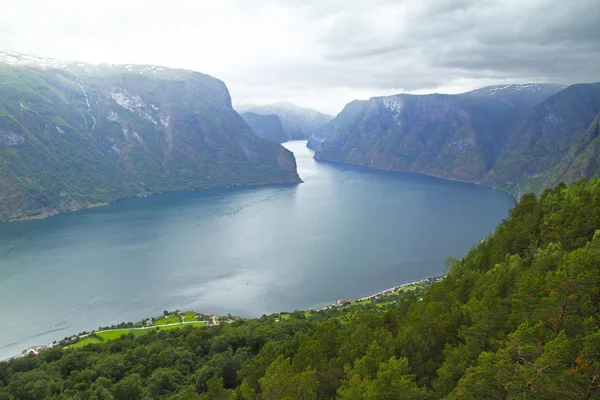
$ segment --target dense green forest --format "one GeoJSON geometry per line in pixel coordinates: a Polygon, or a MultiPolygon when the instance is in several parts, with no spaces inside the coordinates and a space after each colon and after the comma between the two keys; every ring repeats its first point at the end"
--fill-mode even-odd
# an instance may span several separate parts
{"type": "Polygon", "coordinates": [[[270,317],[238,321],[229,325],[153,332],[139,337],[125,336],[116,340],[75,349],[52,348],[40,354],[0,364],[0,399],[130,399],[153,398],[176,399],[549,399],[600,399],[600,178],[546,190],[539,198],[531,194],[524,195],[508,217],[490,236],[475,246],[462,260],[449,260],[447,278],[422,292],[405,294],[397,302],[380,308],[373,304],[342,311],[331,310],[306,317],[304,313],[294,313],[286,322],[270,317]]]}

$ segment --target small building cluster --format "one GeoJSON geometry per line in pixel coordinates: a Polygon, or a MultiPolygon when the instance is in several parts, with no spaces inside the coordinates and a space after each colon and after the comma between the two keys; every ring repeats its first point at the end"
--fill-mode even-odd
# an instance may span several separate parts
{"type": "Polygon", "coordinates": [[[404,288],[416,285],[421,285],[425,287],[429,287],[434,283],[438,282],[444,279],[445,276],[438,276],[436,277],[431,277],[420,280],[399,285],[393,287],[376,293],[368,296],[363,297],[358,299],[350,300],[339,299],[336,303],[324,306],[310,311],[324,311],[328,310],[332,308],[338,308],[355,303],[364,301],[369,300],[377,299],[382,296],[392,294],[399,291],[404,289],[404,288]]]}
{"type": "Polygon", "coordinates": [[[24,353],[27,355],[32,355],[37,356],[39,353],[40,352],[48,349],[48,346],[44,345],[40,346],[33,346],[25,350],[24,353]]]}

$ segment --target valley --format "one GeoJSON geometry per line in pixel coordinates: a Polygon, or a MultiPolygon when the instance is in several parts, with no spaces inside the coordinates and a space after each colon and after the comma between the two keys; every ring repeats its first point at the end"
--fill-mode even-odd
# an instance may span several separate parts
{"type": "Polygon", "coordinates": [[[8,4],[0,15],[0,400],[600,400],[600,23],[598,0],[475,1],[287,1],[257,0],[157,2],[107,0],[72,3],[27,0],[8,4]]]}
{"type": "Polygon", "coordinates": [[[598,0],[475,1],[359,1],[187,0],[176,2],[104,0],[74,3],[27,0],[7,4],[0,14],[0,400],[600,400],[600,23],[598,0]]]}
{"type": "Polygon", "coordinates": [[[59,215],[47,219],[0,225],[0,303],[13,305],[0,310],[0,318],[12,322],[0,330],[0,359],[10,357],[28,347],[101,326],[139,320],[169,310],[196,310],[212,314],[252,317],[284,311],[317,308],[341,299],[360,298],[398,284],[441,274],[447,256],[461,257],[476,242],[487,236],[507,214],[515,199],[502,191],[414,174],[382,172],[349,166],[317,162],[303,140],[284,144],[295,156],[303,184],[171,193],[122,201],[108,206],[59,215]]]}

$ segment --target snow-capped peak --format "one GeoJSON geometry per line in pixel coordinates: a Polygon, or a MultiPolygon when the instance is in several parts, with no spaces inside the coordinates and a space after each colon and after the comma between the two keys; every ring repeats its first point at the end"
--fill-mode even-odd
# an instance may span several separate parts
{"type": "Polygon", "coordinates": [[[0,48],[0,64],[4,64],[12,66],[27,66],[42,69],[59,69],[69,71],[78,74],[91,74],[108,69],[116,69],[134,73],[145,74],[156,74],[168,69],[157,65],[129,64],[120,65],[118,64],[108,64],[104,63],[100,64],[87,63],[76,61],[71,61],[61,60],[25,54],[0,48]]]}
{"type": "Polygon", "coordinates": [[[539,83],[529,83],[525,84],[510,84],[489,86],[464,93],[466,94],[480,96],[490,96],[513,93],[524,92],[553,93],[564,88],[565,86],[557,84],[539,83]]]}
{"type": "Polygon", "coordinates": [[[76,67],[80,69],[90,68],[94,68],[94,65],[78,62],[67,61],[24,54],[4,49],[0,49],[0,62],[9,65],[17,65],[21,66],[24,65],[38,67],[42,69],[52,68],[63,69],[68,69],[76,67]]]}

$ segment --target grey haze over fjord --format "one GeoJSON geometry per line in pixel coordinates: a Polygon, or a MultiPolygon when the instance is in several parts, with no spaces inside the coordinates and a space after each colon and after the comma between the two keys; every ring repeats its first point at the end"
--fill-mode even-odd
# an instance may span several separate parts
{"type": "Polygon", "coordinates": [[[225,81],[230,89],[235,103],[268,103],[285,100],[335,115],[349,100],[402,92],[420,93],[439,92],[455,93],[491,84],[518,82],[546,82],[569,83],[599,81],[600,77],[597,67],[600,63],[600,9],[596,0],[478,1],[471,0],[347,1],[336,0],[319,2],[259,0],[213,2],[181,1],[176,3],[132,1],[124,3],[113,0],[82,3],[70,0],[57,2],[28,0],[7,6],[0,17],[0,47],[41,56],[101,63],[144,63],[191,69],[211,74],[225,81]]]}

